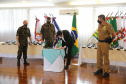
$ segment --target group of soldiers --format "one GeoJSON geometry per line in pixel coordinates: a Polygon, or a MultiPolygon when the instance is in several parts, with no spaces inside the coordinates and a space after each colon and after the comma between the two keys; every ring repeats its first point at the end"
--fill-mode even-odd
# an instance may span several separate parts
{"type": "MultiPolygon", "coordinates": [[[[17,65],[20,66],[20,61],[22,54],[23,51],[24,64],[30,65],[29,64],[26,59],[27,59],[27,51],[28,45],[29,43],[32,47],[33,43],[32,45],[32,40],[30,30],[27,26],[28,24],[27,20],[24,20],[23,22],[23,26],[22,26],[18,28],[16,36],[18,48],[18,53],[17,57],[18,61],[17,60],[17,65]],[[30,40],[30,42],[28,42],[28,41],[28,36],[30,40]]],[[[42,39],[41,38],[41,43],[34,42],[34,44],[40,44],[40,46],[42,42],[43,43],[44,38],[46,43],[45,48],[52,48],[53,47],[53,43],[54,43],[56,38],[55,29],[54,25],[50,23],[51,21],[50,17],[47,17],[47,23],[46,23],[43,25],[42,26],[40,33],[40,35],[42,39]]]]}
{"type": "MultiPolygon", "coordinates": [[[[23,23],[23,26],[22,26],[18,28],[16,36],[18,48],[18,53],[17,57],[18,61],[17,62],[17,66],[20,66],[20,60],[23,52],[24,64],[29,65],[29,64],[26,59],[27,59],[27,53],[28,43],[32,46],[32,41],[30,31],[31,30],[27,27],[28,23],[26,19],[23,23]],[[30,40],[30,41],[29,43],[28,41],[28,36],[30,40]]],[[[42,44],[44,40],[46,44],[44,47],[45,48],[53,48],[53,44],[55,43],[56,39],[56,35],[55,28],[53,24],[51,24],[51,18],[49,17],[47,17],[47,23],[43,24],[40,31],[41,42],[42,44]]],[[[63,42],[64,44],[58,49],[64,49],[68,47],[68,56],[69,54],[67,64],[66,67],[67,70],[70,64],[71,58],[71,53],[74,42],[73,44],[74,41],[70,33],[66,30],[64,31],[58,31],[57,33],[57,37],[62,38],[63,38],[63,42]],[[64,33],[65,35],[62,34],[64,33]],[[70,37],[68,38],[65,37],[70,37]],[[71,41],[72,43],[70,43],[71,41]]],[[[37,44],[35,41],[34,44],[37,44]]],[[[56,47],[57,49],[57,46],[56,47]]]]}
{"type": "MultiPolygon", "coordinates": [[[[99,14],[98,19],[97,21],[99,25],[98,28],[98,34],[99,38],[98,36],[97,52],[97,71],[93,73],[96,75],[103,75],[104,78],[109,77],[109,71],[110,73],[109,66],[110,68],[109,55],[109,50],[110,46],[109,46],[112,41],[115,37],[116,35],[112,26],[112,25],[105,21],[105,15],[100,15],[99,14]],[[111,34],[112,38],[110,36],[111,34]],[[104,59],[104,64],[103,62],[104,59]]],[[[16,35],[17,41],[17,45],[19,46],[17,59],[18,59],[17,65],[20,66],[20,61],[22,53],[23,51],[24,64],[30,65],[29,64],[26,60],[27,59],[27,55],[28,41],[27,37],[29,37],[31,44],[32,46],[32,41],[31,37],[30,30],[27,26],[28,22],[25,20],[23,23],[24,25],[20,27],[19,28],[16,35]]],[[[55,43],[56,37],[55,28],[53,24],[51,24],[51,20],[50,17],[47,17],[47,23],[43,24],[40,32],[41,40],[41,42],[42,44],[44,39],[46,43],[45,48],[51,48],[53,47],[53,43],[55,43]]],[[[57,37],[64,39],[64,43],[65,41],[66,43],[64,47],[61,47],[61,49],[65,49],[68,46],[70,46],[68,50],[69,55],[71,55],[71,52],[73,45],[73,41],[75,40],[72,40],[72,36],[71,36],[68,38],[66,38],[68,37],[62,34],[70,35],[69,34],[69,32],[65,31],[63,32],[59,31],[58,34],[59,36],[57,37]],[[70,41],[69,39],[70,37],[71,39],[70,41]],[[68,39],[68,42],[66,42],[67,40],[68,39]],[[70,45],[71,43],[72,45],[70,45]]],[[[69,63],[71,58],[70,58],[71,56],[69,58],[68,65],[70,65],[70,63],[69,63]]],[[[68,68],[68,67],[69,66],[65,67],[68,68]]]]}

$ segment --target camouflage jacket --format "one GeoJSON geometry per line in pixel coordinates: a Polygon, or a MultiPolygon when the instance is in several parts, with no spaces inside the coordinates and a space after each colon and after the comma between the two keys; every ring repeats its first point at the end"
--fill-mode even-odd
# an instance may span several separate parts
{"type": "Polygon", "coordinates": [[[16,36],[19,36],[19,41],[20,45],[27,45],[28,43],[28,37],[30,37],[31,36],[30,31],[30,29],[28,28],[24,28],[26,27],[22,26],[20,27],[19,27],[17,31],[16,36]]]}
{"type": "Polygon", "coordinates": [[[40,33],[41,34],[43,35],[43,41],[45,38],[45,41],[53,41],[54,39],[55,32],[55,28],[53,24],[48,24],[46,23],[42,25],[40,33]]]}

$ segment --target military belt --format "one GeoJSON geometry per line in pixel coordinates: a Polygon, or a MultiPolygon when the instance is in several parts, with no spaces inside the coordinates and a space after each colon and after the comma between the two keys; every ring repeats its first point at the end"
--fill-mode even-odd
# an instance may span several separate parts
{"type": "Polygon", "coordinates": [[[98,39],[99,42],[107,42],[104,40],[100,40],[98,39]]]}

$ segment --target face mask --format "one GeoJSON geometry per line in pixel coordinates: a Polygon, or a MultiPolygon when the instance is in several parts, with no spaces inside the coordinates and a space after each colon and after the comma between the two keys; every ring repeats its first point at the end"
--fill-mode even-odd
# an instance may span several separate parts
{"type": "Polygon", "coordinates": [[[24,24],[25,27],[27,27],[27,24],[24,24]]]}
{"type": "Polygon", "coordinates": [[[97,20],[98,23],[101,24],[101,21],[97,20]]]}
{"type": "Polygon", "coordinates": [[[50,24],[50,21],[47,21],[48,24],[50,24]]]}

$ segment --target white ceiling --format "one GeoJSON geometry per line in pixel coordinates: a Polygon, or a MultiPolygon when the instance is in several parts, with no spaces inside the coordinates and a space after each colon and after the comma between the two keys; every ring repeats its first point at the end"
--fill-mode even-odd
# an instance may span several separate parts
{"type": "Polygon", "coordinates": [[[107,5],[105,6],[110,5],[110,6],[113,5],[122,5],[126,6],[126,0],[0,0],[0,8],[28,8],[26,7],[30,8],[33,7],[31,8],[40,7],[73,7],[77,6],[75,7],[82,6],[103,6],[107,5]]]}
{"type": "MultiPolygon", "coordinates": [[[[0,3],[43,3],[41,2],[48,3],[58,3],[67,2],[78,1],[76,0],[0,0],[0,3]]],[[[81,0],[77,0],[79,1],[81,0]]]]}

